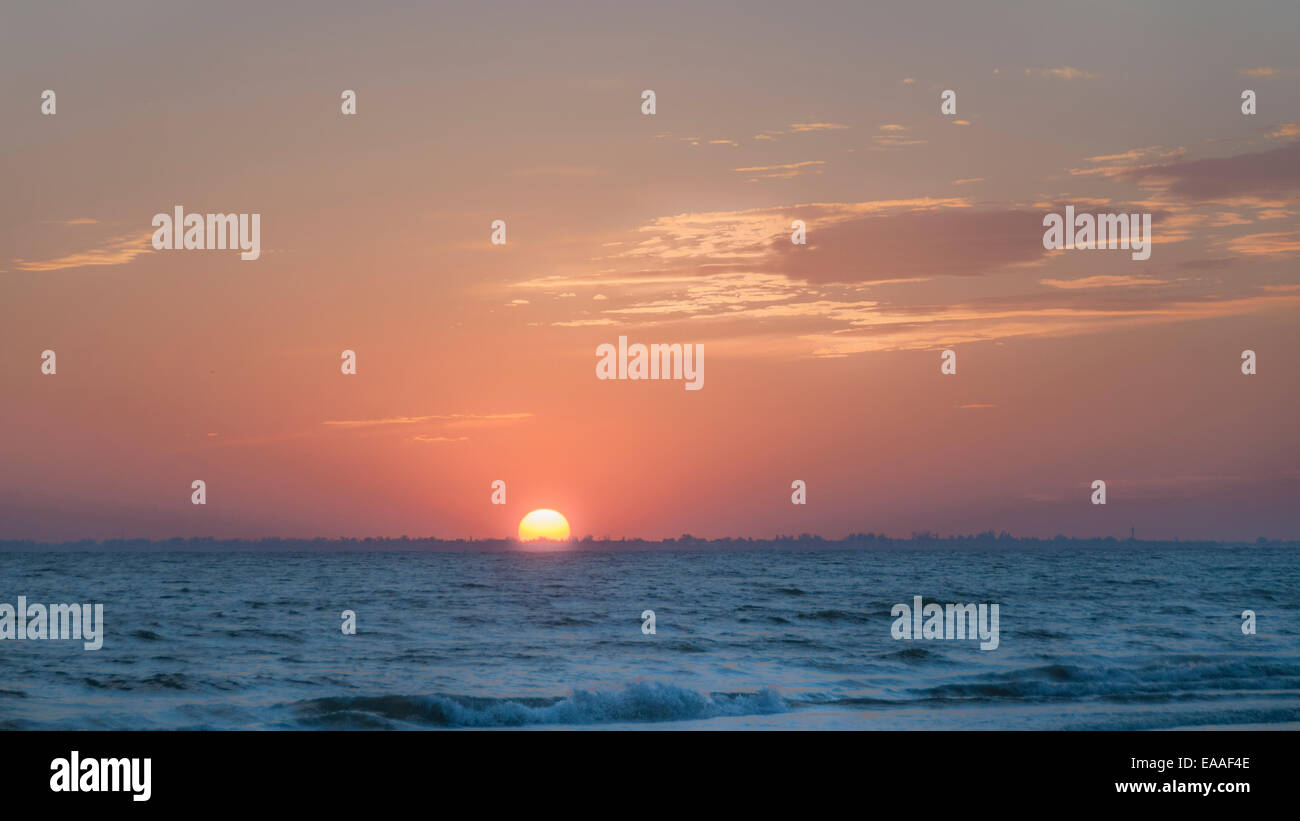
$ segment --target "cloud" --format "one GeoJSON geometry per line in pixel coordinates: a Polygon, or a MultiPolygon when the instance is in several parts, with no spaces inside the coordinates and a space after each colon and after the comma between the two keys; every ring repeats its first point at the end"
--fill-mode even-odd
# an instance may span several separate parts
{"type": "Polygon", "coordinates": [[[1146,478],[1126,478],[1116,477],[1107,480],[1109,488],[1123,490],[1126,498],[1148,498],[1165,499],[1173,497],[1194,497],[1221,492],[1225,487],[1240,483],[1243,477],[1226,475],[1175,475],[1173,476],[1146,478]]]}
{"type": "Polygon", "coordinates": [[[883,150],[908,146],[926,144],[926,140],[909,137],[902,134],[907,127],[897,124],[887,124],[880,126],[880,130],[887,133],[873,135],[874,147],[870,150],[883,150]]]}
{"type": "Polygon", "coordinates": [[[43,272],[88,266],[115,265],[128,263],[138,256],[149,253],[153,250],[150,233],[124,235],[108,240],[100,247],[77,252],[63,256],[39,261],[15,260],[15,268],[19,270],[43,272]]]}
{"type": "Polygon", "coordinates": [[[576,166],[543,166],[514,171],[515,176],[540,177],[592,177],[604,174],[603,170],[594,167],[576,166]]]}
{"type": "Polygon", "coordinates": [[[1102,332],[1117,328],[1252,314],[1272,310],[1295,310],[1300,304],[1300,292],[1288,286],[1262,287],[1243,297],[1224,298],[1213,286],[1199,294],[1178,293],[1170,289],[1145,288],[1048,290],[1027,294],[973,299],[952,304],[898,304],[876,299],[861,299],[859,286],[815,286],[778,275],[716,274],[668,298],[629,304],[609,311],[641,326],[678,322],[710,323],[735,355],[834,358],[881,351],[936,350],[950,345],[1033,337],[1061,337],[1102,332]]]}
{"type": "Polygon", "coordinates": [[[1100,275],[1072,280],[1044,279],[1038,280],[1042,284],[1061,289],[1079,289],[1113,287],[1124,287],[1166,284],[1164,280],[1137,277],[1128,275],[1100,275]]]}
{"type": "Polygon", "coordinates": [[[1247,69],[1238,69],[1238,73],[1246,76],[1259,78],[1264,77],[1269,77],[1278,75],[1282,73],[1281,69],[1270,67],[1258,67],[1247,69]]]}
{"type": "Polygon", "coordinates": [[[1179,268],[1195,270],[1209,270],[1224,269],[1230,267],[1233,263],[1238,261],[1238,257],[1225,257],[1223,258],[1204,258],[1187,260],[1183,261],[1178,264],[1179,268]]]}
{"type": "MultiPolygon", "coordinates": [[[[658,285],[694,281],[697,277],[690,275],[675,277],[656,272],[655,273],[601,274],[571,276],[557,275],[539,277],[514,283],[514,287],[541,289],[552,289],[556,287],[574,288],[587,287],[658,285]]],[[[603,300],[609,297],[597,293],[592,299],[603,300]]]]}
{"type": "Polygon", "coordinates": [[[1067,66],[1054,68],[1026,68],[1024,73],[1028,76],[1069,80],[1080,79],[1099,79],[1102,74],[1089,72],[1067,66]]]}
{"type": "MultiPolygon", "coordinates": [[[[958,197],[934,198],[925,197],[906,200],[884,200],[849,203],[811,203],[734,211],[690,212],[657,218],[637,229],[645,238],[620,253],[620,257],[659,266],[668,265],[679,269],[682,264],[715,266],[729,264],[740,266],[751,265],[771,256],[773,246],[783,240],[789,246],[792,219],[804,219],[814,230],[869,215],[933,209],[956,209],[968,207],[967,200],[958,197]]],[[[652,276],[649,271],[636,277],[652,276]]],[[[1041,247],[1041,238],[1035,242],[1041,247]]]]}
{"type": "MultiPolygon", "coordinates": [[[[615,282],[632,285],[653,285],[657,278],[690,277],[708,273],[737,272],[777,273],[814,283],[870,283],[890,280],[990,274],[1040,262],[1049,253],[1042,246],[1042,211],[1029,206],[975,207],[964,197],[906,199],[839,203],[811,203],[737,211],[687,213],[658,218],[638,230],[646,236],[612,259],[636,260],[650,270],[588,278],[587,283],[615,282]],[[803,220],[807,227],[807,245],[791,243],[792,220],[803,220]]],[[[1166,243],[1187,239],[1194,226],[1184,225],[1166,209],[1145,202],[1139,209],[1152,213],[1162,226],[1157,238],[1166,243]]],[[[533,286],[572,287],[571,280],[542,279],[533,286]]],[[[1130,203],[1124,212],[1136,210],[1130,203]]]]}
{"type": "Polygon", "coordinates": [[[886,136],[887,135],[877,135],[873,140],[876,147],[871,150],[884,150],[890,148],[898,148],[916,145],[927,144],[928,140],[911,138],[886,136]]]}
{"type": "Polygon", "coordinates": [[[430,416],[404,417],[393,417],[364,420],[327,420],[321,423],[328,426],[351,427],[362,427],[388,425],[398,425],[411,424],[431,420],[437,417],[429,415],[430,416]]]}
{"type": "MultiPolygon", "coordinates": [[[[883,307],[864,312],[845,329],[804,335],[801,339],[812,347],[812,357],[835,358],[864,353],[899,350],[935,350],[952,345],[1030,337],[1064,337],[1101,332],[1117,328],[1245,315],[1276,309],[1294,310],[1300,306],[1300,294],[1266,293],[1243,298],[1124,303],[1112,300],[1096,303],[1066,304],[1049,302],[1039,297],[979,300],[950,306],[883,307]]],[[[1054,292],[1065,296],[1072,292],[1054,292]]]]}
{"type": "MultiPolygon", "coordinates": [[[[324,420],[321,427],[271,434],[229,438],[208,432],[204,447],[238,447],[276,445],[286,442],[333,435],[330,430],[368,431],[375,434],[408,433],[413,425],[427,425],[431,428],[457,429],[490,427],[524,420],[534,417],[531,413],[477,414],[458,413],[343,420],[324,420]]],[[[407,436],[408,440],[429,443],[469,440],[466,436],[446,436],[430,431],[407,436]]]]}
{"type": "Polygon", "coordinates": [[[1167,163],[1182,158],[1187,151],[1182,147],[1150,146],[1131,150],[1118,154],[1100,155],[1086,158],[1086,162],[1091,163],[1093,167],[1069,169],[1069,173],[1074,176],[1089,175],[1097,175],[1108,178],[1130,174],[1138,169],[1148,168],[1163,162],[1167,163]]]}
{"type": "Polygon", "coordinates": [[[789,128],[792,132],[799,133],[832,130],[841,130],[850,128],[850,126],[836,123],[824,123],[817,122],[813,123],[794,123],[789,125],[789,128]]]}
{"type": "MultiPolygon", "coordinates": [[[[1097,333],[1116,328],[1296,309],[1300,292],[1269,292],[1245,282],[1228,294],[1218,277],[1158,277],[1148,272],[1078,275],[1068,266],[1039,274],[1050,253],[1042,248],[1042,211],[1054,203],[978,205],[966,197],[928,197],[905,200],[801,203],[743,210],[681,213],[657,218],[639,227],[636,238],[605,259],[620,267],[594,274],[543,277],[510,286],[590,293],[597,288],[613,297],[554,323],[567,328],[613,324],[642,327],[690,324],[692,331],[740,355],[763,357],[838,357],[885,350],[919,350],[970,342],[1097,333]],[[997,296],[977,297],[979,285],[922,285],[940,278],[993,276],[997,296]],[[807,245],[791,243],[792,220],[807,223],[807,245]],[[1005,292],[1015,282],[1021,293],[1005,292]]],[[[1201,208],[1160,196],[1137,202],[1069,197],[1077,206],[1152,213],[1160,227],[1158,240],[1172,242],[1238,226],[1237,207],[1274,207],[1281,201],[1246,197],[1228,207],[1201,208]]],[[[1300,232],[1252,233],[1249,249],[1236,244],[1200,256],[1242,260],[1251,255],[1288,255],[1300,252],[1300,232]]],[[[1088,158],[1097,167],[1124,164],[1132,172],[1149,158],[1171,156],[1170,148],[1153,147],[1088,158]]],[[[1218,261],[1192,259],[1191,265],[1218,266],[1218,261]]]]}
{"type": "Polygon", "coordinates": [[[770,241],[762,270],[775,271],[817,282],[865,282],[895,278],[945,276],[971,276],[990,273],[1014,265],[1034,262],[1047,253],[1042,246],[1042,214],[1036,211],[939,208],[847,217],[828,224],[817,220],[809,221],[808,246],[794,246],[785,235],[770,241]]]}
{"type": "Polygon", "coordinates": [[[1230,251],[1243,256],[1289,256],[1300,254],[1300,232],[1273,232],[1252,234],[1236,237],[1226,241],[1223,245],[1230,251]]]}
{"type": "Polygon", "coordinates": [[[1270,138],[1291,138],[1300,136],[1300,122],[1287,122],[1278,126],[1266,136],[1270,138]]]}
{"type": "Polygon", "coordinates": [[[1157,187],[1172,195],[1194,201],[1212,201],[1244,196],[1280,195],[1300,189],[1300,140],[1270,150],[1233,156],[1146,166],[1127,170],[1121,175],[1128,179],[1157,187]]]}
{"type": "Polygon", "coordinates": [[[432,421],[445,422],[451,425],[469,425],[516,421],[533,417],[532,413],[507,413],[503,414],[458,414],[388,417],[373,419],[351,420],[326,420],[321,424],[344,428],[361,428],[383,426],[407,425],[432,421]]]}
{"type": "Polygon", "coordinates": [[[728,318],[769,316],[820,315],[833,304],[828,302],[809,313],[804,305],[789,303],[790,300],[815,297],[815,291],[783,275],[745,272],[700,275],[683,288],[677,288],[664,297],[642,300],[618,307],[610,308],[604,312],[625,318],[634,317],[656,319],[670,316],[709,318],[724,317],[728,318]],[[766,312],[774,303],[788,303],[772,309],[766,312]]]}
{"type": "Polygon", "coordinates": [[[559,327],[591,327],[615,325],[619,323],[611,319],[582,319],[580,320],[559,321],[551,323],[552,326],[559,327]]]}
{"type": "Polygon", "coordinates": [[[732,169],[737,172],[755,174],[754,179],[785,179],[807,174],[821,174],[826,161],[803,161],[794,163],[780,165],[745,167],[732,169]]]}

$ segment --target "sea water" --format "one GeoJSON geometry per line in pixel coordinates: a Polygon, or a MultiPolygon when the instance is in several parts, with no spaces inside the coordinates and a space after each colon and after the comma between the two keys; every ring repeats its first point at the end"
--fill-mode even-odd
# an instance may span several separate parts
{"type": "Polygon", "coordinates": [[[1148,547],[1104,549],[942,549],[687,551],[520,553],[430,552],[20,552],[0,554],[0,600],[103,603],[103,647],[93,652],[72,641],[0,641],[0,728],[115,729],[457,728],[1138,729],[1193,727],[1295,727],[1300,724],[1300,551],[1276,547],[1148,547]],[[983,602],[1000,606],[1000,638],[996,651],[981,651],[978,641],[898,640],[891,635],[891,608],[919,596],[928,602],[983,602]],[[356,635],[340,630],[344,609],[356,612],[356,635]],[[1256,613],[1255,634],[1242,632],[1244,610],[1256,613]],[[643,632],[645,610],[655,612],[655,633],[643,632]]]}

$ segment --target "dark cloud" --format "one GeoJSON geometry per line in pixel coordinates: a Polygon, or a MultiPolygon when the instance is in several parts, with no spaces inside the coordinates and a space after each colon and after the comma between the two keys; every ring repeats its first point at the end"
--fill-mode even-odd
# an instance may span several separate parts
{"type": "Polygon", "coordinates": [[[897,278],[980,275],[1014,264],[1032,262],[1044,254],[1042,220],[1046,211],[1011,210],[984,211],[947,209],[861,217],[822,227],[810,222],[807,246],[794,246],[786,237],[773,242],[765,269],[812,282],[862,282],[897,278]]]}
{"type": "Polygon", "coordinates": [[[1134,181],[1171,179],[1172,183],[1168,190],[1171,194],[1195,201],[1217,200],[1240,196],[1273,196],[1300,190],[1300,141],[1295,141],[1272,150],[1221,158],[1214,158],[1152,166],[1132,170],[1123,175],[1134,181]]]}
{"type": "Polygon", "coordinates": [[[1178,268],[1197,270],[1208,270],[1225,269],[1230,267],[1241,258],[1232,256],[1223,258],[1205,258],[1188,260],[1178,263],[1178,268]]]}

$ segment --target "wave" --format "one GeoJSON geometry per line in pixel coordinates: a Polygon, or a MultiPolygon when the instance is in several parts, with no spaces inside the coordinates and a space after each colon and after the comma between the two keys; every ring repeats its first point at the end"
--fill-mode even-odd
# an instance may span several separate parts
{"type": "Polygon", "coordinates": [[[1300,669],[1293,664],[1259,660],[1205,661],[1196,655],[1172,656],[1137,668],[1124,668],[1102,665],[1092,668],[1056,663],[1004,672],[977,675],[966,679],[922,689],[913,693],[916,701],[1071,701],[1097,699],[1118,703],[1133,702],[1173,702],[1183,700],[1214,700],[1250,692],[1260,698],[1289,697],[1300,689],[1300,669]]]}
{"type": "Polygon", "coordinates": [[[304,700],[287,705],[304,725],[352,729],[393,728],[402,726],[463,728],[520,727],[532,725],[594,725],[618,723],[653,723],[783,713],[789,709],[779,694],[769,688],[753,692],[706,694],[664,683],[638,682],[617,690],[575,690],[570,696],[557,698],[489,698],[440,694],[337,697],[304,700]]]}
{"type": "Polygon", "coordinates": [[[909,647],[904,649],[885,654],[880,658],[913,664],[930,661],[944,661],[943,656],[937,652],[920,647],[909,647]]]}
{"type": "Polygon", "coordinates": [[[825,609],[816,611],[796,614],[799,619],[817,621],[845,621],[857,623],[864,623],[869,622],[874,618],[874,614],[855,612],[839,609],[825,609]]]}
{"type": "Polygon", "coordinates": [[[1039,639],[1055,641],[1070,641],[1073,637],[1068,634],[1041,628],[1033,628],[1019,630],[1007,631],[1008,635],[1018,638],[1039,639]]]}
{"type": "Polygon", "coordinates": [[[99,679],[88,676],[80,679],[85,686],[97,690],[176,690],[183,691],[195,689],[192,680],[183,674],[157,673],[144,678],[134,678],[116,675],[99,679]]]}

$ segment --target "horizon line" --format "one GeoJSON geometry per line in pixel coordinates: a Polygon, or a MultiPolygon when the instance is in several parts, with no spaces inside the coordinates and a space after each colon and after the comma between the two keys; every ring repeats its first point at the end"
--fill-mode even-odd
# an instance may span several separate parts
{"type": "Polygon", "coordinates": [[[296,545],[324,546],[325,550],[358,545],[365,549],[391,549],[394,544],[405,550],[461,548],[475,550],[490,548],[537,552],[591,549],[595,546],[621,548],[641,546],[664,549],[707,546],[764,549],[780,548],[861,549],[876,546],[954,546],[971,547],[1073,544],[1090,545],[1131,545],[1180,547],[1197,546],[1221,546],[1226,547],[1269,546],[1300,547],[1300,539],[1272,539],[1262,536],[1251,539],[1185,539],[1178,537],[1160,539],[1108,536],[1016,536],[1007,532],[988,531],[972,534],[937,534],[917,531],[901,538],[873,532],[851,533],[837,539],[814,534],[780,535],[769,537],[728,536],[711,538],[687,534],[659,539],[636,537],[573,537],[564,540],[542,539],[522,541],[514,537],[469,537],[447,538],[430,536],[298,537],[265,536],[224,538],[215,536],[90,538],[56,541],[0,538],[0,552],[27,552],[34,549],[78,548],[83,550],[118,549],[129,544],[151,548],[174,546],[187,550],[216,544],[247,545],[243,552],[260,547],[292,548],[296,545]]]}

